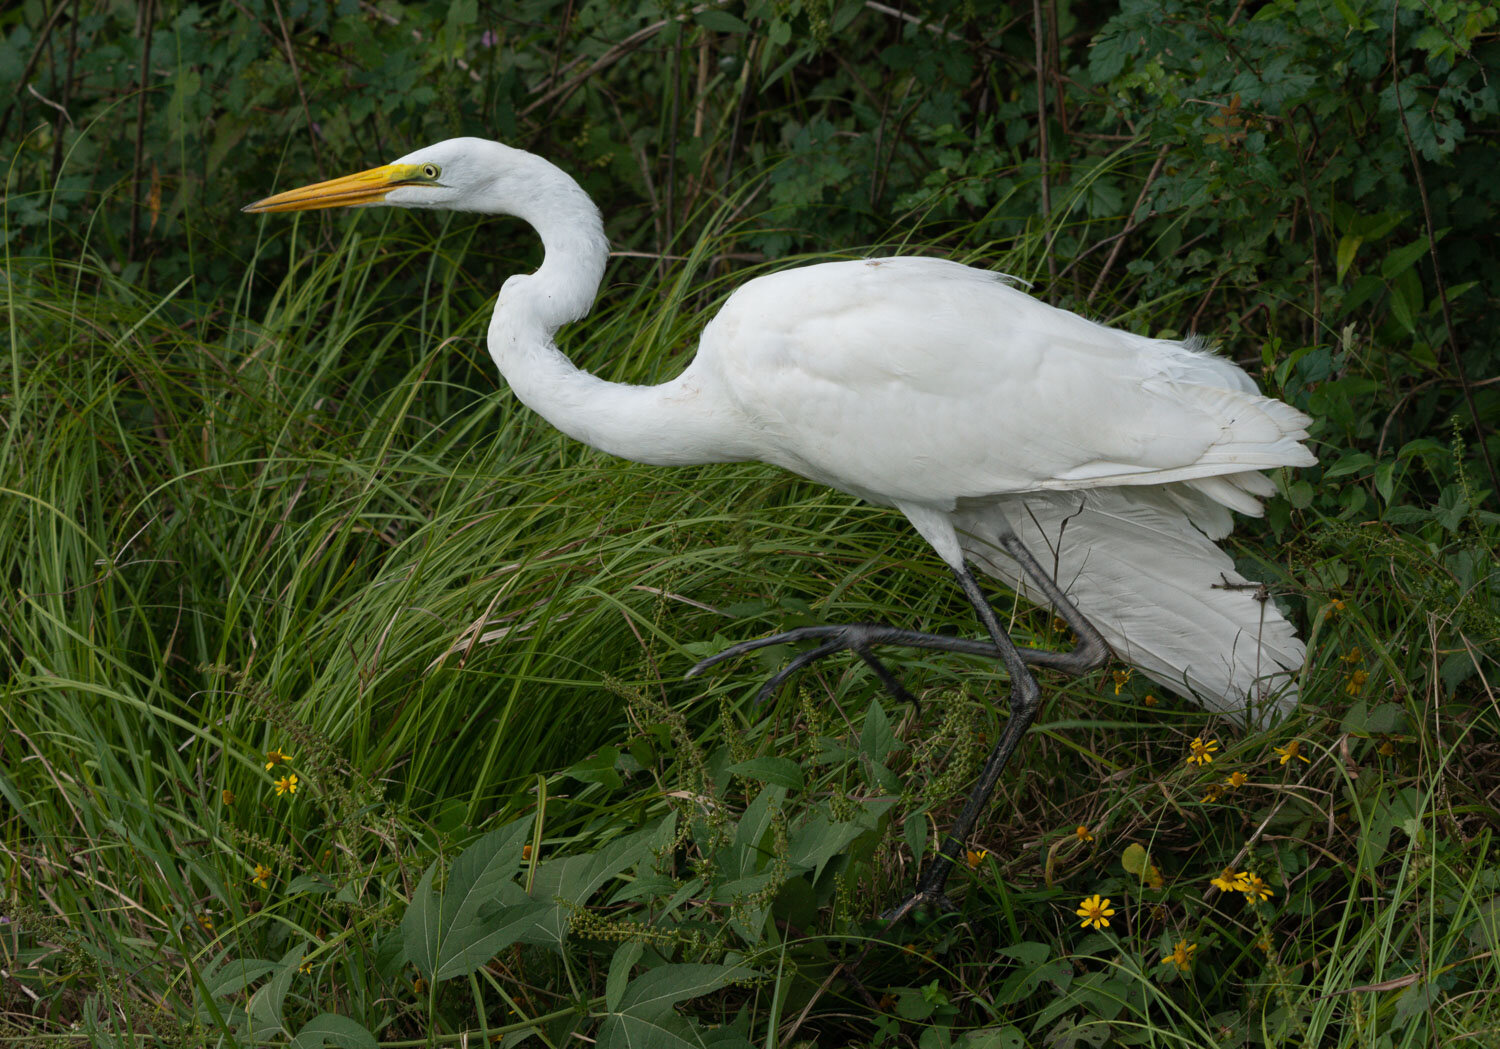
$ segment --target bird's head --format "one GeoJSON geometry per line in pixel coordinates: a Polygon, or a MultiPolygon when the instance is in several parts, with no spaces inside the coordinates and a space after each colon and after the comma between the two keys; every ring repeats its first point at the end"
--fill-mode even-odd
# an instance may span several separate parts
{"type": "Polygon", "coordinates": [[[278,212],[375,205],[452,210],[496,210],[483,204],[498,182],[503,181],[513,168],[530,155],[489,140],[456,137],[415,151],[390,164],[273,195],[243,207],[244,212],[278,212]]]}

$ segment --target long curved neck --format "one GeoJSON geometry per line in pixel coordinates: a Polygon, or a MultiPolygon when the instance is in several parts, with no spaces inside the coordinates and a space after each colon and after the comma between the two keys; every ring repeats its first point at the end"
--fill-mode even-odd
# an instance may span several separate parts
{"type": "Polygon", "coordinates": [[[523,154],[513,161],[525,183],[525,192],[518,195],[514,178],[501,188],[506,203],[493,209],[528,220],[543,240],[544,261],[535,273],[508,278],[499,296],[489,328],[488,344],[494,362],[520,400],[566,434],[610,454],[654,465],[738,460],[751,456],[734,453],[735,435],[724,431],[724,415],[704,409],[696,382],[687,373],[657,387],[610,383],[577,368],[556,346],[552,338],[560,325],[583,318],[592,307],[608,256],[608,244],[599,210],[571,177],[538,156],[523,154]]]}

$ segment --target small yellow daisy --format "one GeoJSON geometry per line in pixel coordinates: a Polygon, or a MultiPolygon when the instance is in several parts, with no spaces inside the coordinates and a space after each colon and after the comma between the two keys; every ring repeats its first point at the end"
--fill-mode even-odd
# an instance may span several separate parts
{"type": "Polygon", "coordinates": [[[1224,892],[1241,891],[1240,879],[1242,875],[1231,868],[1225,868],[1220,874],[1211,880],[1212,885],[1224,892]]]}
{"type": "Polygon", "coordinates": [[[278,764],[286,762],[290,760],[291,756],[283,752],[278,748],[274,748],[266,752],[266,756],[265,769],[269,771],[278,764]]]}
{"type": "Polygon", "coordinates": [[[251,880],[258,884],[263,889],[268,888],[273,875],[272,869],[261,864],[257,863],[251,880]]]}
{"type": "Polygon", "coordinates": [[[1300,741],[1292,740],[1284,747],[1276,747],[1272,750],[1280,756],[1279,764],[1285,766],[1291,759],[1298,759],[1306,763],[1310,763],[1310,759],[1300,753],[1300,741]]]}
{"type": "Polygon", "coordinates": [[[1174,946],[1172,952],[1161,959],[1161,964],[1171,963],[1184,973],[1189,972],[1198,945],[1180,939],[1174,946]]]}
{"type": "Polygon", "coordinates": [[[298,788],[298,777],[295,773],[291,773],[274,781],[275,794],[280,797],[284,794],[290,795],[294,795],[298,788]]]}
{"type": "Polygon", "coordinates": [[[1244,772],[1236,771],[1228,776],[1225,781],[1225,786],[1229,789],[1235,789],[1242,786],[1248,781],[1248,777],[1244,772]]]}
{"type": "Polygon", "coordinates": [[[971,869],[977,869],[989,854],[988,849],[966,850],[966,862],[971,869]]]}
{"type": "Polygon", "coordinates": [[[1112,671],[1112,676],[1114,684],[1114,694],[1119,695],[1132,676],[1132,668],[1126,668],[1112,671]]]}
{"type": "Polygon", "coordinates": [[[1352,671],[1345,685],[1345,689],[1346,693],[1352,696],[1358,695],[1369,679],[1369,673],[1363,669],[1357,669],[1352,671]]]}
{"type": "Polygon", "coordinates": [[[1189,746],[1190,753],[1186,759],[1187,763],[1201,767],[1213,762],[1213,752],[1219,749],[1219,742],[1215,739],[1211,739],[1205,742],[1201,737],[1195,737],[1189,746]]]}
{"type": "Polygon", "coordinates": [[[1249,872],[1245,872],[1239,875],[1239,890],[1245,894],[1247,901],[1252,903],[1267,900],[1274,894],[1267,884],[1258,876],[1249,872]]]}
{"type": "Polygon", "coordinates": [[[221,801],[226,806],[234,804],[236,797],[234,793],[228,789],[223,789],[221,792],[221,801]]]}
{"type": "Polygon", "coordinates": [[[1091,926],[1096,930],[1110,925],[1109,918],[1117,912],[1110,906],[1111,902],[1110,898],[1102,898],[1098,893],[1091,897],[1084,899],[1081,903],[1075,914],[1083,919],[1080,927],[1087,927],[1091,926]]]}
{"type": "Polygon", "coordinates": [[[1083,825],[1078,825],[1075,829],[1075,835],[1078,841],[1085,843],[1095,841],[1094,837],[1087,826],[1083,825]]]}

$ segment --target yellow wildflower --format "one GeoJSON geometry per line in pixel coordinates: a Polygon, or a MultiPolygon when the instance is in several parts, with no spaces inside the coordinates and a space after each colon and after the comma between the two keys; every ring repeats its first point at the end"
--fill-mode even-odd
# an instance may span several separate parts
{"type": "Polygon", "coordinates": [[[224,789],[221,793],[221,799],[223,804],[227,806],[234,804],[236,797],[232,791],[228,789],[224,789]]]}
{"type": "Polygon", "coordinates": [[[1394,742],[1391,738],[1387,737],[1382,740],[1376,752],[1383,757],[1393,757],[1396,753],[1396,747],[1394,742]]]}
{"type": "Polygon", "coordinates": [[[1087,826],[1083,825],[1078,825],[1075,829],[1075,835],[1078,841],[1083,843],[1095,841],[1094,837],[1087,826]]]}
{"type": "Polygon", "coordinates": [[[1340,599],[1333,599],[1328,606],[1328,615],[1333,616],[1343,612],[1346,608],[1346,603],[1340,599]]]}
{"type": "Polygon", "coordinates": [[[1238,889],[1245,894],[1247,901],[1252,903],[1268,899],[1274,894],[1267,884],[1258,876],[1249,872],[1245,872],[1239,875],[1238,889]]]}
{"type": "Polygon", "coordinates": [[[1219,748],[1219,743],[1216,738],[1205,742],[1200,735],[1190,743],[1190,753],[1186,760],[1190,764],[1194,764],[1201,767],[1213,761],[1213,752],[1219,748]]]}
{"type": "Polygon", "coordinates": [[[1310,763],[1310,759],[1300,753],[1300,741],[1292,740],[1284,747],[1276,747],[1272,750],[1280,756],[1279,764],[1284,766],[1292,759],[1298,759],[1306,763],[1310,763]]]}
{"type": "Polygon", "coordinates": [[[1346,693],[1352,696],[1357,696],[1369,679],[1369,673],[1363,669],[1357,669],[1352,671],[1345,686],[1346,693]]]}
{"type": "Polygon", "coordinates": [[[1110,923],[1108,919],[1117,912],[1110,906],[1111,900],[1096,894],[1083,900],[1075,913],[1083,919],[1080,927],[1092,927],[1097,930],[1103,927],[1108,927],[1110,923]]]}
{"type": "Polygon", "coordinates": [[[427,988],[427,981],[419,975],[413,980],[412,985],[413,991],[418,994],[422,994],[427,988]]]}
{"type": "Polygon", "coordinates": [[[291,756],[283,752],[278,748],[274,748],[266,752],[266,756],[265,769],[269,771],[276,765],[290,760],[291,756]]]}
{"type": "Polygon", "coordinates": [[[251,880],[257,883],[263,889],[268,888],[273,875],[272,869],[261,864],[257,863],[251,880]]]}
{"type": "Polygon", "coordinates": [[[1114,685],[1114,694],[1119,695],[1123,687],[1130,680],[1132,673],[1132,668],[1126,668],[1112,671],[1114,685]]]}
{"type": "Polygon", "coordinates": [[[1363,657],[1361,650],[1356,647],[1345,653],[1341,658],[1345,663],[1360,663],[1363,657]]]}
{"type": "Polygon", "coordinates": [[[984,860],[989,854],[987,849],[966,850],[966,862],[971,869],[975,869],[979,867],[984,860]]]}
{"type": "Polygon", "coordinates": [[[1212,885],[1224,892],[1241,891],[1241,881],[1242,875],[1231,868],[1225,868],[1219,875],[1211,880],[1212,885]]]}
{"type": "Polygon", "coordinates": [[[1143,705],[1147,707],[1154,707],[1158,705],[1159,701],[1157,697],[1153,694],[1148,694],[1143,699],[1143,705]]]}
{"type": "Polygon", "coordinates": [[[1191,965],[1198,945],[1180,939],[1174,946],[1172,952],[1161,959],[1161,964],[1173,963],[1180,971],[1185,973],[1190,971],[1191,965]]]}
{"type": "Polygon", "coordinates": [[[530,861],[533,852],[533,848],[531,844],[524,844],[522,850],[522,857],[523,861],[530,861]]]}
{"type": "Polygon", "coordinates": [[[275,792],[278,797],[284,794],[294,795],[298,788],[298,777],[294,772],[278,779],[274,781],[275,792]]]}
{"type": "Polygon", "coordinates": [[[1225,781],[1225,786],[1229,789],[1234,789],[1244,785],[1248,781],[1248,777],[1244,772],[1236,771],[1228,776],[1225,781]]]}
{"type": "Polygon", "coordinates": [[[304,974],[310,974],[312,971],[312,965],[311,961],[307,961],[300,964],[298,971],[304,974]]]}
{"type": "Polygon", "coordinates": [[[1209,786],[1202,799],[1202,803],[1207,804],[1211,804],[1218,801],[1223,791],[1223,787],[1217,783],[1209,786]]]}
{"type": "Polygon", "coordinates": [[[211,918],[205,914],[199,914],[196,919],[201,928],[206,932],[213,932],[214,928],[214,924],[211,918]]]}

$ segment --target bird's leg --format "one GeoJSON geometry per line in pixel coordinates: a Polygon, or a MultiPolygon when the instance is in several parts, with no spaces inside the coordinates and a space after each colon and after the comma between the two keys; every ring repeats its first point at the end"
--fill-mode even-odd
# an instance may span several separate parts
{"type": "MultiPolygon", "coordinates": [[[[893,922],[925,903],[951,908],[943,891],[952,869],[1007,764],[1035,716],[1039,702],[1039,689],[1027,668],[1016,665],[1025,659],[1026,651],[1018,649],[1003,630],[972,572],[966,566],[955,570],[955,576],[998,649],[1012,680],[1010,703],[1011,714],[996,745],[991,752],[960,815],[920,877],[915,894],[884,916],[893,922]]],[[[1106,642],[1012,532],[1001,535],[1001,546],[1019,563],[1077,635],[1080,643],[1070,653],[1047,653],[1060,658],[1046,664],[1078,675],[1101,665],[1110,653],[1106,642]]]]}
{"type": "Polygon", "coordinates": [[[967,566],[954,569],[955,576],[988,632],[1005,665],[1011,680],[1009,700],[1010,716],[995,747],[991,752],[960,815],[919,879],[915,893],[883,917],[893,923],[919,907],[930,904],[946,910],[953,906],[943,892],[954,863],[962,853],[967,839],[992,793],[1008,761],[1032,722],[1040,703],[1040,688],[1035,678],[1023,662],[1020,651],[1000,625],[988,601],[967,566]]]}
{"type": "MultiPolygon", "coordinates": [[[[872,645],[892,645],[991,657],[1002,655],[993,640],[957,638],[877,624],[859,624],[806,626],[732,645],[694,665],[685,675],[690,678],[717,664],[771,645],[816,640],[821,644],[800,654],[765,682],[756,697],[762,702],[767,701],[790,675],[803,667],[837,651],[850,650],[868,664],[888,693],[901,702],[918,703],[889,669],[872,654],[872,645]]],[[[1071,651],[1061,652],[1012,645],[1024,664],[1058,670],[1076,676],[1098,668],[1110,654],[1105,641],[1013,533],[1000,536],[1001,547],[1018,562],[1079,639],[1071,651]]],[[[988,609],[990,604],[981,594],[978,600],[988,609]]],[[[968,575],[976,591],[979,585],[968,575]]]]}

